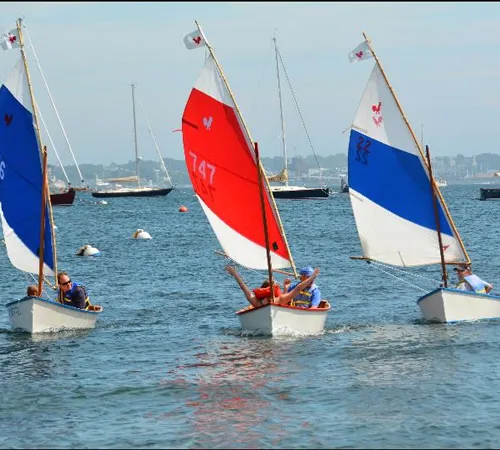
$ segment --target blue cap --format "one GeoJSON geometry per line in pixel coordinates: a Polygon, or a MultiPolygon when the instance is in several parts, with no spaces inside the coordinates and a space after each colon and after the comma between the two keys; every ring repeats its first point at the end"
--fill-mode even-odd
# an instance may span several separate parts
{"type": "Polygon", "coordinates": [[[308,277],[309,277],[314,274],[314,269],[310,266],[306,266],[308,267],[303,267],[302,270],[301,268],[299,273],[300,275],[304,275],[308,277]]]}

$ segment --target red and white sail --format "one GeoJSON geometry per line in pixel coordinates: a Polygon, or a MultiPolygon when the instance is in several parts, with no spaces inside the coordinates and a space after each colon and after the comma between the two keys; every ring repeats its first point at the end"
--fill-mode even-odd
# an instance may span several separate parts
{"type": "MultiPolygon", "coordinates": [[[[194,190],[224,252],[240,265],[255,269],[264,270],[268,267],[257,163],[253,144],[247,134],[235,105],[211,54],[206,60],[202,72],[190,94],[182,118],[183,143],[186,165],[194,190]]],[[[279,225],[279,220],[263,177],[262,186],[265,206],[272,267],[278,269],[291,267],[291,255],[279,225]]]]}

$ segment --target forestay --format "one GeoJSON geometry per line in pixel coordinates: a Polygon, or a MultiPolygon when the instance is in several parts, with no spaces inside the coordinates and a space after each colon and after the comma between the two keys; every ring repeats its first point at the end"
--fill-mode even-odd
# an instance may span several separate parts
{"type": "MultiPolygon", "coordinates": [[[[4,239],[10,261],[17,269],[38,275],[39,269],[40,225],[43,179],[41,156],[33,122],[33,114],[26,74],[22,59],[20,59],[0,89],[0,210],[4,239]]],[[[46,204],[45,218],[44,275],[53,275],[53,250],[49,212],[46,204]]]]}
{"type": "MultiPolygon", "coordinates": [[[[348,183],[352,207],[364,256],[370,259],[397,266],[417,266],[441,262],[432,190],[427,167],[379,67],[376,63],[359,106],[351,129],[348,154],[348,183]]],[[[445,262],[459,262],[468,260],[446,213],[441,200],[438,196],[438,212],[445,262]]]]}
{"type": "MultiPolygon", "coordinates": [[[[200,76],[191,92],[183,114],[182,122],[183,142],[187,169],[196,195],[225,253],[240,265],[255,269],[268,269],[257,163],[254,148],[244,128],[235,105],[212,56],[208,55],[200,76]]],[[[291,267],[291,256],[279,226],[278,218],[273,206],[263,177],[262,184],[270,247],[272,267],[279,269],[291,267]]]]}

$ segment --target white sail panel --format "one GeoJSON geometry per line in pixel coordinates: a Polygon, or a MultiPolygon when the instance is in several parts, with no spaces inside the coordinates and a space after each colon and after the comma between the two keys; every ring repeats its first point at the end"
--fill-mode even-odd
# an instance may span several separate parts
{"type": "Polygon", "coordinates": [[[23,105],[32,115],[33,113],[32,106],[30,96],[29,88],[23,61],[21,57],[9,74],[4,84],[17,101],[23,105]]]}
{"type": "MultiPolygon", "coordinates": [[[[26,246],[9,225],[3,213],[2,206],[0,203],[0,212],[3,234],[8,256],[13,266],[22,271],[34,274],[38,274],[39,270],[39,258],[26,246]]],[[[54,276],[53,270],[44,263],[43,268],[43,272],[45,276],[54,276]]]]}
{"type": "Polygon", "coordinates": [[[380,142],[403,151],[412,153],[416,155],[420,155],[410,132],[404,121],[394,98],[378,66],[379,65],[375,65],[363,95],[353,123],[353,128],[357,129],[363,133],[380,142]]]}
{"type": "MultiPolygon", "coordinates": [[[[249,268],[260,270],[268,270],[266,248],[251,241],[227,225],[215,214],[209,208],[198,195],[197,196],[213,230],[226,255],[240,264],[249,268]]],[[[278,269],[283,269],[291,267],[289,259],[284,258],[271,251],[271,263],[273,268],[278,269]]]]}
{"type": "MultiPolygon", "coordinates": [[[[440,263],[440,255],[438,237],[436,231],[419,225],[404,219],[373,202],[350,187],[350,195],[352,207],[364,256],[370,259],[397,266],[416,266],[440,263]]],[[[442,233],[442,241],[446,263],[461,262],[465,260],[461,247],[456,238],[442,233]]]]}
{"type": "Polygon", "coordinates": [[[210,56],[206,59],[205,64],[195,85],[194,88],[220,102],[232,108],[236,108],[232,100],[217,69],[216,64],[213,58],[210,56]]]}

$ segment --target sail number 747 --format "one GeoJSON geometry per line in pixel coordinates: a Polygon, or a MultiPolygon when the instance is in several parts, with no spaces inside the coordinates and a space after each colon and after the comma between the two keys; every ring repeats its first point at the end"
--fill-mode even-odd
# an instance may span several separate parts
{"type": "Polygon", "coordinates": [[[213,200],[213,195],[212,191],[215,189],[213,186],[214,177],[216,172],[216,167],[202,159],[199,160],[197,155],[194,152],[190,151],[188,152],[192,159],[192,172],[193,177],[197,184],[196,188],[200,189],[205,195],[210,195],[212,202],[213,200]],[[208,184],[208,188],[207,190],[206,184],[208,184]]]}

